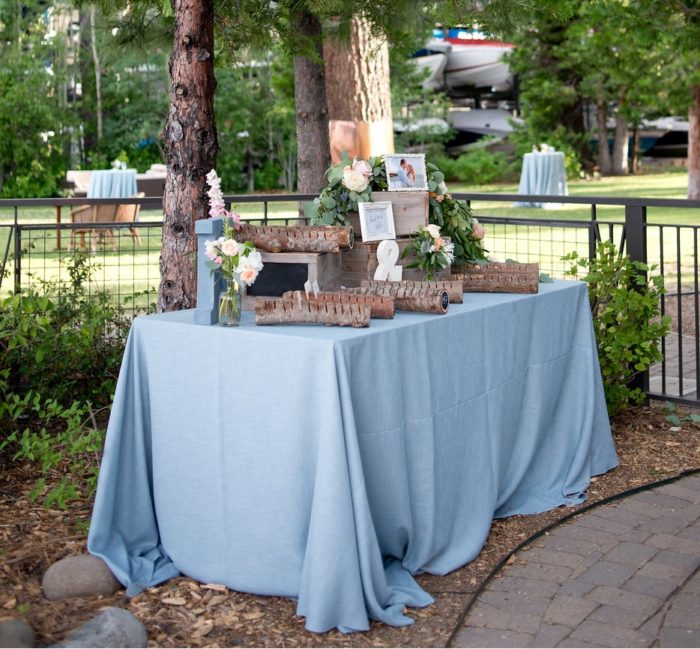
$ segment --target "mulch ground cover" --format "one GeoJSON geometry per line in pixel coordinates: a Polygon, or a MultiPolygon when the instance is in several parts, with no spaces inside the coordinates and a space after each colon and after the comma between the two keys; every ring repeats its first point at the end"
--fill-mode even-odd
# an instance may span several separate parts
{"type": "MultiPolygon", "coordinates": [[[[345,635],[335,631],[317,635],[304,630],[304,620],[295,615],[295,603],[288,599],[241,594],[215,584],[202,584],[187,578],[178,578],[129,599],[120,590],[115,596],[78,599],[56,602],[43,598],[40,579],[51,564],[64,556],[86,552],[86,531],[92,504],[87,501],[73,501],[66,511],[46,509],[29,498],[40,472],[35,465],[12,463],[7,453],[0,461],[0,617],[25,618],[36,630],[38,646],[46,646],[61,639],[67,632],[107,605],[127,608],[146,625],[151,646],[167,647],[176,646],[212,647],[225,646],[445,646],[473,596],[494,567],[519,544],[544,527],[569,514],[575,509],[563,507],[537,515],[517,516],[494,521],[488,540],[476,560],[444,577],[421,575],[417,581],[436,598],[435,604],[424,609],[408,611],[416,621],[411,627],[395,628],[374,622],[368,632],[345,635]]],[[[588,492],[590,504],[622,492],[700,467],[700,427],[685,421],[678,427],[668,422],[663,404],[634,408],[611,422],[621,466],[604,475],[594,478],[588,492]]],[[[59,474],[48,476],[46,481],[59,480],[59,474]]]]}

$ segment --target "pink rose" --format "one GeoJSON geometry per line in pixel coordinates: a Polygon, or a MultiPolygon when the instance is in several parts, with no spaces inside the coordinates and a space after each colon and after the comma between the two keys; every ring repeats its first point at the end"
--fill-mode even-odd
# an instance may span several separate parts
{"type": "Polygon", "coordinates": [[[473,237],[479,240],[483,239],[485,235],[485,230],[484,228],[481,224],[477,223],[473,226],[472,235],[473,237]]]}
{"type": "Polygon", "coordinates": [[[444,240],[440,237],[435,240],[434,244],[434,248],[436,252],[441,250],[444,244],[444,240]]]}
{"type": "Polygon", "coordinates": [[[221,265],[223,260],[222,259],[220,256],[216,256],[213,261],[217,264],[220,265],[221,265]]]}
{"type": "Polygon", "coordinates": [[[353,161],[352,168],[353,169],[362,173],[365,178],[368,179],[372,176],[372,170],[368,163],[364,160],[357,160],[357,159],[353,161]]]}
{"type": "Polygon", "coordinates": [[[240,273],[240,278],[246,285],[250,286],[255,280],[257,276],[258,272],[255,268],[244,268],[240,273]]]}

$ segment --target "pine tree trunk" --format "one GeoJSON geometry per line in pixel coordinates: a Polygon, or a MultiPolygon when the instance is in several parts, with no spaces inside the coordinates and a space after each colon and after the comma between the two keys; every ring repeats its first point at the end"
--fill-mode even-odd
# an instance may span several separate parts
{"type": "Polygon", "coordinates": [[[295,29],[302,36],[312,42],[316,42],[315,49],[317,60],[301,55],[296,55],[294,59],[298,180],[298,192],[303,193],[316,193],[326,184],[325,173],[330,164],[330,152],[328,126],[328,114],[321,42],[322,32],[321,24],[317,17],[303,9],[297,9],[293,16],[295,29]]]}
{"type": "Polygon", "coordinates": [[[689,110],[688,151],[688,191],[687,195],[688,199],[700,200],[700,85],[696,85],[691,88],[691,104],[689,110]]]}
{"type": "Polygon", "coordinates": [[[215,87],[214,69],[213,0],[172,0],[176,20],[170,67],[171,79],[169,115],[163,133],[167,166],[167,174],[163,202],[164,210],[163,237],[160,264],[161,280],[158,297],[158,312],[171,311],[194,307],[196,303],[196,237],[194,233],[194,221],[208,217],[208,205],[206,175],[215,165],[218,146],[213,104],[215,87]]]}
{"type": "Polygon", "coordinates": [[[637,125],[632,132],[632,148],[630,166],[630,170],[632,174],[638,174],[640,167],[640,133],[637,125]]]}
{"type": "Polygon", "coordinates": [[[614,145],[612,163],[612,173],[615,175],[623,175],[628,173],[629,132],[628,123],[624,118],[618,115],[616,119],[616,124],[614,145]]]}
{"type": "Polygon", "coordinates": [[[607,126],[607,108],[605,102],[598,102],[596,106],[596,113],[598,137],[598,162],[601,175],[605,176],[610,174],[611,170],[611,161],[608,143],[607,126]]]}
{"type": "Polygon", "coordinates": [[[95,99],[97,144],[101,142],[103,134],[102,95],[101,90],[101,67],[97,48],[95,24],[95,18],[96,10],[95,5],[91,5],[90,10],[90,33],[91,51],[94,65],[95,85],[95,99]]]}
{"type": "Polygon", "coordinates": [[[371,33],[371,26],[365,18],[357,16],[352,19],[349,42],[341,42],[337,38],[329,39],[324,43],[324,57],[331,136],[331,153],[334,163],[339,160],[343,151],[347,151],[351,157],[366,158],[370,156],[393,152],[394,148],[388,46],[386,41],[371,33]]]}

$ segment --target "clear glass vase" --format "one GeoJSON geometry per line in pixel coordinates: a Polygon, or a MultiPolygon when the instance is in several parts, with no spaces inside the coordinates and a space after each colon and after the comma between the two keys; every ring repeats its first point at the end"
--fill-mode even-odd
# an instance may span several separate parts
{"type": "Polygon", "coordinates": [[[226,285],[219,298],[219,324],[222,326],[238,326],[241,320],[242,306],[242,282],[235,278],[230,280],[226,280],[226,285]]]}

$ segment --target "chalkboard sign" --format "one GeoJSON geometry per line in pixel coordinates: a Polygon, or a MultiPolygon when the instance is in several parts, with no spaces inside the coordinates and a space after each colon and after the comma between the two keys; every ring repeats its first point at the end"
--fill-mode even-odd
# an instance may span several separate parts
{"type": "Polygon", "coordinates": [[[308,277],[309,264],[303,263],[283,263],[265,262],[264,266],[253,285],[247,288],[247,294],[251,296],[258,296],[281,297],[285,291],[296,290],[303,290],[308,277]]]}

